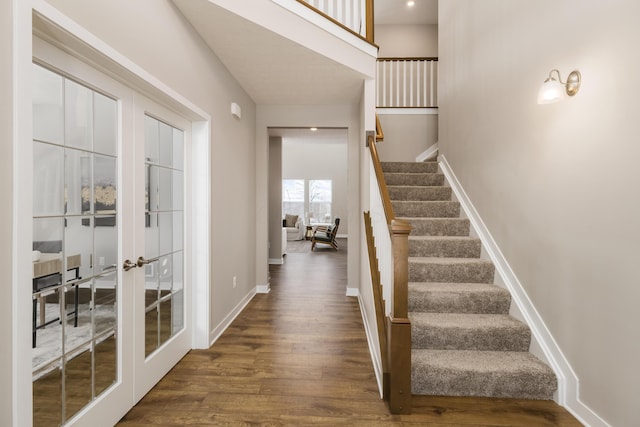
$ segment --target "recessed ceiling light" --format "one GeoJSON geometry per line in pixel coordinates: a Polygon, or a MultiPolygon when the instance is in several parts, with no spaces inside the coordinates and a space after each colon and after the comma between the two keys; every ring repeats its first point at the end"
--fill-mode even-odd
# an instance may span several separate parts
{"type": "Polygon", "coordinates": [[[411,0],[410,0],[407,2],[407,6],[410,7],[416,6],[415,5],[415,1],[411,0]]]}
{"type": "Polygon", "coordinates": [[[317,128],[315,127],[311,127],[310,130],[311,131],[315,132],[316,130],[317,132],[317,128]]]}

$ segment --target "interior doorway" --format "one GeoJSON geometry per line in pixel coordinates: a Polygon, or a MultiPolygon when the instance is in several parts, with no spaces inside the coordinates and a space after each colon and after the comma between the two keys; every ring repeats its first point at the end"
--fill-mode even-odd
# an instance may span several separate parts
{"type": "Polygon", "coordinates": [[[309,238],[315,227],[332,225],[337,217],[341,219],[339,235],[346,236],[348,232],[349,197],[348,192],[348,129],[340,127],[302,128],[269,127],[269,239],[270,243],[269,260],[271,264],[283,263],[287,252],[287,242],[300,241],[309,238]]]}

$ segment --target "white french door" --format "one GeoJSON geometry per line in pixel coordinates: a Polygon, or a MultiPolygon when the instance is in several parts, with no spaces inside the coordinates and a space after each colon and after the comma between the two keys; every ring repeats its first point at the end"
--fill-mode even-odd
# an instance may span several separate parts
{"type": "Polygon", "coordinates": [[[92,420],[115,421],[132,406],[133,366],[131,356],[133,349],[134,294],[130,275],[120,268],[132,228],[132,222],[127,213],[134,196],[122,183],[126,181],[125,171],[133,166],[124,149],[133,143],[133,109],[132,91],[40,39],[34,38],[34,63],[32,67],[32,100],[33,122],[32,161],[33,168],[32,207],[33,226],[32,231],[32,329],[31,333],[33,424],[38,426],[86,424],[92,420]]]}
{"type": "Polygon", "coordinates": [[[188,264],[187,226],[185,208],[189,206],[190,196],[185,187],[191,137],[190,122],[140,95],[135,96],[135,176],[133,181],[136,195],[134,217],[135,229],[134,233],[137,270],[135,274],[135,395],[136,401],[144,396],[186,353],[191,347],[189,307],[190,279],[188,264]]]}
{"type": "Polygon", "coordinates": [[[191,347],[190,294],[189,252],[188,247],[190,193],[186,190],[191,142],[190,122],[38,38],[34,38],[33,93],[33,263],[32,292],[33,424],[38,426],[115,424],[191,347]]]}

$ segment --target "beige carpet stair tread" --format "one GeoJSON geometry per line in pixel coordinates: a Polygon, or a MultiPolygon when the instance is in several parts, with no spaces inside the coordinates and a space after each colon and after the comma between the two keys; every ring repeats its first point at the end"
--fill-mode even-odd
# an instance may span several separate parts
{"type": "Polygon", "coordinates": [[[452,190],[450,187],[438,186],[388,186],[389,198],[394,201],[451,201],[452,190]]]}
{"type": "Polygon", "coordinates": [[[495,314],[428,313],[412,312],[408,314],[412,324],[412,349],[421,348],[451,350],[513,351],[528,351],[531,339],[530,330],[526,325],[509,315],[495,314]]]}
{"type": "Polygon", "coordinates": [[[481,251],[481,241],[477,238],[465,236],[413,236],[409,235],[409,256],[436,257],[467,258],[479,258],[481,251]]]}
{"type": "Polygon", "coordinates": [[[493,283],[495,269],[493,263],[487,260],[472,258],[451,258],[429,257],[409,257],[409,280],[413,282],[449,282],[472,283],[493,283]]]}
{"type": "Polygon", "coordinates": [[[472,283],[410,282],[408,286],[409,290],[409,311],[414,311],[448,313],[483,313],[508,314],[511,301],[510,293],[505,289],[492,284],[472,283]]]}
{"type": "Polygon", "coordinates": [[[459,202],[451,201],[392,201],[392,206],[396,215],[402,217],[406,216],[413,217],[435,217],[450,218],[459,217],[460,213],[460,206],[459,202]]]}
{"type": "Polygon", "coordinates": [[[412,350],[412,391],[416,394],[423,394],[457,396],[477,396],[531,399],[552,399],[557,383],[554,373],[549,367],[529,352],[501,352],[438,350],[412,350]]]}
{"type": "Polygon", "coordinates": [[[382,168],[384,172],[407,173],[414,173],[418,172],[427,173],[431,172],[432,173],[438,171],[438,166],[437,162],[382,162],[382,168]]]}
{"type": "Polygon", "coordinates": [[[397,216],[397,218],[407,221],[412,225],[413,229],[411,233],[412,236],[420,235],[441,236],[469,236],[470,222],[467,218],[433,218],[419,217],[397,216]]]}
{"type": "Polygon", "coordinates": [[[442,186],[444,183],[444,175],[441,173],[391,173],[385,172],[384,174],[387,185],[401,185],[424,186],[442,186]]]}

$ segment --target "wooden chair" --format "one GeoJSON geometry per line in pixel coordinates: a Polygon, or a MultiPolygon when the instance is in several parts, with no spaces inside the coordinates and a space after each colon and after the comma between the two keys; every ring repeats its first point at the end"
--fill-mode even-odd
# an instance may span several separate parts
{"type": "Polygon", "coordinates": [[[315,231],[311,239],[312,243],[311,247],[312,251],[315,249],[316,243],[321,243],[326,244],[332,246],[336,250],[339,248],[335,239],[337,234],[338,227],[340,222],[340,218],[335,218],[335,224],[328,226],[318,226],[315,231]]]}

